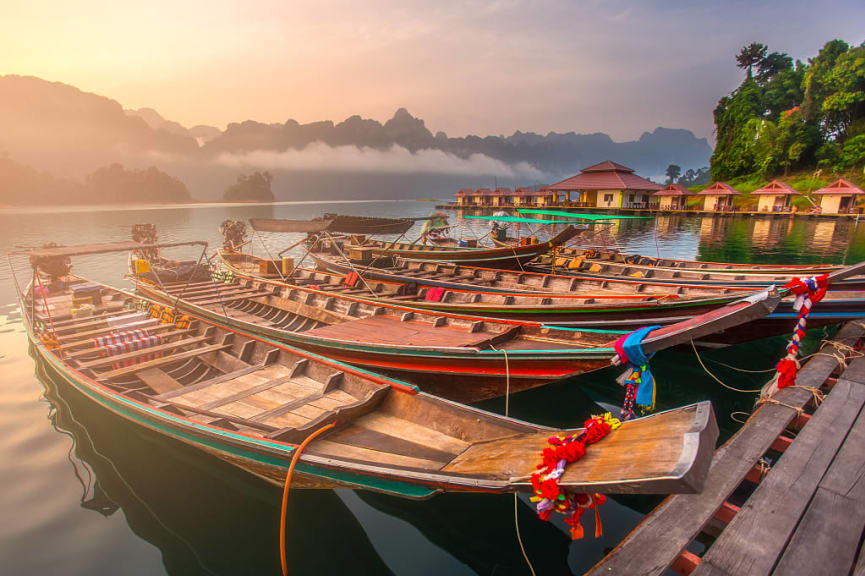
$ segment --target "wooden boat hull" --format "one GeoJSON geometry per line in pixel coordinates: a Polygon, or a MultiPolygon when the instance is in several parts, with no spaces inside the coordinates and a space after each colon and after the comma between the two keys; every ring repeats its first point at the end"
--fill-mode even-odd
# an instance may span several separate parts
{"type": "MultiPolygon", "coordinates": [[[[311,442],[299,459],[293,481],[306,488],[350,487],[372,490],[408,498],[426,498],[440,491],[496,492],[531,491],[529,477],[550,435],[563,432],[510,419],[429,396],[409,385],[256,337],[209,326],[204,319],[192,318],[202,324],[188,329],[165,355],[128,365],[126,356],[149,354],[145,349],[106,359],[90,335],[97,324],[102,333],[114,333],[110,319],[125,314],[128,298],[119,306],[94,310],[99,315],[77,318],[61,312],[72,302],[71,290],[63,287],[66,305],[52,304],[55,316],[48,316],[54,340],[66,348],[50,346],[33,328],[29,311],[25,313],[25,326],[34,356],[49,374],[67,383],[92,402],[130,422],[214,456],[280,486],[300,440],[332,419],[339,425],[311,442]],[[301,428],[267,428],[273,433],[251,433],[251,424],[260,428],[273,417],[283,417],[299,403],[290,401],[271,411],[257,404],[278,385],[297,380],[298,369],[308,380],[325,383],[322,392],[348,390],[355,394],[365,385],[376,391],[363,402],[376,401],[364,411],[325,412],[301,428]],[[154,381],[152,372],[161,365],[178,375],[199,348],[209,359],[199,365],[211,368],[186,384],[175,380],[169,392],[159,391],[170,375],[154,381]],[[213,386],[231,383],[266,370],[271,366],[291,375],[273,380],[246,381],[240,391],[234,386],[214,391],[213,386]],[[234,404],[244,398],[246,410],[261,411],[265,419],[238,416],[234,404]],[[227,351],[225,357],[210,356],[215,347],[201,340],[223,342],[215,348],[227,351]],[[215,362],[222,363],[223,376],[210,377],[215,362]],[[117,359],[123,367],[109,366],[117,359]],[[189,333],[205,335],[188,339],[189,333]],[[235,368],[224,365],[230,359],[235,368]]],[[[708,402],[628,422],[593,447],[582,460],[569,466],[559,483],[564,490],[609,493],[661,493],[698,491],[704,481],[718,429],[708,402]]],[[[321,394],[313,394],[306,400],[320,401],[321,394]]],[[[39,322],[46,320],[47,301],[39,322]]],[[[37,310],[23,301],[23,310],[37,310]]]]}
{"type": "Polygon", "coordinates": [[[438,395],[463,402],[473,402],[504,395],[511,384],[514,390],[527,389],[608,366],[609,358],[616,352],[611,348],[582,349],[516,350],[507,352],[507,362],[502,351],[452,348],[433,350],[376,346],[374,342],[352,344],[341,341],[321,341],[310,338],[302,332],[295,333],[229,317],[217,310],[210,310],[182,299],[177,300],[148,285],[139,284],[139,292],[150,298],[165,303],[176,305],[178,309],[235,329],[259,335],[346,363],[417,382],[431,384],[438,395]]]}
{"type": "Polygon", "coordinates": [[[627,264],[635,269],[647,270],[662,270],[667,269],[680,272],[692,271],[710,274],[732,274],[809,275],[819,274],[839,270],[843,266],[824,264],[806,265],[760,264],[697,261],[680,259],[658,258],[649,256],[622,254],[617,252],[594,249],[583,249],[574,247],[561,249],[558,256],[567,258],[582,257],[587,262],[600,264],[611,263],[627,264]]]}
{"type": "MultiPolygon", "coordinates": [[[[709,273],[694,273],[703,277],[694,279],[683,277],[679,271],[667,268],[666,272],[671,276],[679,274],[676,278],[666,278],[659,276],[666,270],[653,269],[642,272],[636,276],[632,275],[634,271],[629,265],[621,272],[610,270],[595,273],[584,270],[575,270],[559,266],[554,269],[548,264],[534,262],[526,265],[526,270],[544,274],[570,275],[581,278],[590,278],[598,281],[633,280],[639,281],[644,280],[654,285],[685,286],[714,287],[740,290],[761,289],[772,285],[783,286],[794,276],[789,274],[778,275],[763,273],[758,275],[744,274],[716,274],[711,278],[709,273]]],[[[857,291],[865,291],[865,277],[860,276],[839,281],[832,290],[857,291]]],[[[822,272],[805,271],[795,274],[801,277],[814,275],[822,272]]]]}
{"type": "Polygon", "coordinates": [[[471,248],[441,247],[392,243],[382,241],[364,244],[374,248],[374,252],[382,256],[396,256],[408,259],[430,261],[455,263],[478,266],[485,266],[506,269],[517,268],[553,248],[561,245],[578,235],[580,231],[573,227],[569,227],[548,241],[524,246],[491,248],[471,248]]]}
{"type": "MultiPolygon", "coordinates": [[[[458,304],[412,300],[408,305],[425,310],[521,321],[538,321],[550,326],[601,329],[631,330],[647,325],[664,325],[680,321],[719,307],[742,296],[733,294],[725,298],[705,299],[701,302],[684,300],[678,302],[674,299],[645,304],[607,302],[603,305],[541,306],[458,304]]],[[[860,296],[850,289],[850,282],[854,286],[862,276],[855,276],[850,279],[843,279],[834,284],[828,296],[815,306],[809,320],[808,328],[816,328],[841,322],[865,317],[865,293],[860,296]],[[835,290],[844,290],[844,298],[835,290]]],[[[777,311],[746,326],[733,328],[708,336],[702,341],[720,344],[732,344],[786,334],[792,330],[798,314],[792,308],[792,299],[787,299],[780,304],[777,311]]],[[[419,276],[403,276],[372,268],[362,268],[363,277],[371,280],[403,284],[414,282],[421,286],[435,286],[463,292],[479,291],[484,292],[497,290],[488,286],[473,286],[468,284],[419,276]]],[[[346,273],[351,268],[317,257],[318,264],[337,273],[346,273]]],[[[235,269],[238,274],[244,275],[243,270],[235,269]]]]}

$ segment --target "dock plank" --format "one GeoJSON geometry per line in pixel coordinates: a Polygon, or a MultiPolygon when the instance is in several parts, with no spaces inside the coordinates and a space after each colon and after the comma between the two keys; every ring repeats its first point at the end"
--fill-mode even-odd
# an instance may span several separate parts
{"type": "Polygon", "coordinates": [[[783,456],[704,556],[691,576],[728,575],[765,575],[771,572],[818,486],[865,403],[865,387],[842,379],[835,386],[830,394],[783,456]]]}
{"type": "Polygon", "coordinates": [[[818,574],[848,574],[856,559],[856,555],[865,525],[865,412],[861,412],[857,420],[820,484],[773,574],[779,575],[818,574]]]}
{"type": "MultiPolygon", "coordinates": [[[[717,450],[702,493],[677,495],[667,498],[653,513],[648,516],[605,558],[588,572],[595,576],[612,574],[661,575],[708,522],[745,476],[796,414],[792,409],[772,404],[765,404],[753,415],[748,424],[741,429],[723,446],[717,450]]],[[[826,354],[812,358],[801,370],[798,377],[798,385],[819,387],[838,365],[838,361],[826,354]]],[[[798,388],[786,388],[775,397],[786,405],[802,407],[813,397],[808,391],[798,388]]],[[[835,340],[846,346],[852,346],[865,332],[865,327],[859,324],[848,323],[837,334],[835,340]]],[[[823,351],[830,352],[834,349],[828,345],[823,351]]]]}

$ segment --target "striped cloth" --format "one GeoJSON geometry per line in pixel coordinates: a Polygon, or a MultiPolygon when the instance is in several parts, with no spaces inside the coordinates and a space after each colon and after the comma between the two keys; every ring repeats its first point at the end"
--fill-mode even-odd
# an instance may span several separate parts
{"type": "MultiPolygon", "coordinates": [[[[95,338],[95,346],[100,348],[102,357],[114,356],[143,349],[157,345],[161,342],[161,337],[157,335],[149,335],[147,330],[139,329],[130,331],[118,332],[95,338]]],[[[156,358],[161,357],[161,352],[140,356],[111,364],[113,370],[156,358]]]]}

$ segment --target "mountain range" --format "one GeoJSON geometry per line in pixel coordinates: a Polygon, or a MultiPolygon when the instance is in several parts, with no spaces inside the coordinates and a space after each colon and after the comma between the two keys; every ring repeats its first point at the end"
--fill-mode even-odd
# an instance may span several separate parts
{"type": "Polygon", "coordinates": [[[517,132],[509,136],[483,136],[449,137],[443,132],[432,133],[422,120],[401,107],[386,123],[354,115],[341,122],[322,121],[302,124],[290,119],[283,123],[263,123],[250,120],[229,124],[225,130],[203,125],[187,128],[149,108],[126,110],[114,100],[67,85],[28,76],[0,76],[0,156],[59,177],[76,179],[115,162],[136,169],[153,166],[185,182],[195,199],[215,200],[240,173],[267,170],[274,174],[273,188],[279,200],[308,199],[313,189],[317,198],[393,198],[428,196],[449,197],[459,187],[500,185],[515,186],[551,183],[577,172],[581,168],[608,158],[629,166],[646,177],[661,178],[668,164],[678,164],[683,170],[706,166],[712,151],[707,141],[686,130],[659,127],[633,141],[615,142],[606,134],[549,133],[517,132]]]}

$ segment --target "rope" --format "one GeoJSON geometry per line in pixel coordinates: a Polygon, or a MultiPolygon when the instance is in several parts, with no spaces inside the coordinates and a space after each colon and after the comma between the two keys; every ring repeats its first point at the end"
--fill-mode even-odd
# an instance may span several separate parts
{"type": "Polygon", "coordinates": [[[517,513],[518,511],[518,497],[516,492],[514,492],[514,521],[517,539],[524,559],[529,569],[532,576],[536,576],[535,570],[528,556],[521,538],[517,513]]]}
{"type": "Polygon", "coordinates": [[[691,345],[697,359],[704,371],[718,383],[724,387],[728,389],[736,392],[745,393],[759,393],[762,389],[748,390],[738,389],[727,384],[722,381],[716,376],[711,372],[707,368],[698,352],[693,340],[690,340],[691,345]]]}
{"type": "Polygon", "coordinates": [[[797,415],[797,418],[805,414],[804,410],[803,408],[781,402],[771,397],[762,397],[755,403],[755,410],[764,404],[773,404],[789,408],[795,411],[797,415]]]}
{"type": "Polygon", "coordinates": [[[315,431],[306,438],[298,447],[293,456],[288,470],[284,487],[281,510],[280,523],[280,548],[282,572],[283,576],[287,576],[288,572],[286,556],[285,535],[286,537],[286,519],[287,503],[292,475],[296,464],[304,448],[315,438],[324,432],[335,427],[337,422],[333,422],[315,431]]]}
{"type": "Polygon", "coordinates": [[[370,287],[366,280],[358,271],[351,262],[349,258],[345,254],[330,234],[325,231],[325,233],[331,241],[332,245],[339,253],[341,255],[348,265],[357,276],[367,289],[371,295],[375,296],[376,292],[370,287]]]}
{"type": "Polygon", "coordinates": [[[797,388],[802,389],[808,391],[812,394],[813,400],[815,407],[819,407],[825,398],[825,394],[819,389],[814,387],[797,385],[793,385],[789,388],[797,388]]]}

